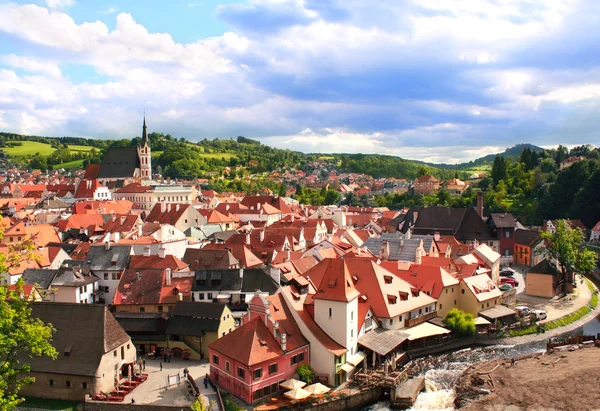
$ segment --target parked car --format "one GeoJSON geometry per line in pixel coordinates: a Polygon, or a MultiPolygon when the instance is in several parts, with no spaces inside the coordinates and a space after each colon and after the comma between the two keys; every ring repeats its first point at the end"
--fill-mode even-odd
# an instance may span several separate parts
{"type": "Polygon", "coordinates": [[[516,306],[515,309],[519,315],[519,316],[524,317],[528,316],[530,315],[530,311],[529,307],[525,306],[516,306]]]}
{"type": "Polygon", "coordinates": [[[500,279],[500,284],[509,284],[514,287],[517,287],[519,284],[519,282],[513,278],[511,277],[504,277],[500,279]]]}
{"type": "Polygon", "coordinates": [[[545,310],[537,309],[531,311],[531,315],[534,315],[536,320],[538,321],[542,321],[546,319],[547,318],[547,314],[545,310]]]}
{"type": "Polygon", "coordinates": [[[503,277],[513,277],[515,270],[512,269],[507,267],[507,268],[502,269],[500,272],[500,276],[503,277]]]}

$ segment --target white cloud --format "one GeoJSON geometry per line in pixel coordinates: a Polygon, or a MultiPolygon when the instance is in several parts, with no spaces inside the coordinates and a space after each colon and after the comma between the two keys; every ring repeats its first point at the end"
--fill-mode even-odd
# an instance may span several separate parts
{"type": "Polygon", "coordinates": [[[53,9],[64,8],[70,7],[75,4],[75,0],[46,0],[48,7],[53,9]]]}
{"type": "Polygon", "coordinates": [[[118,10],[118,8],[114,6],[110,6],[106,8],[97,12],[100,14],[107,14],[105,15],[116,13],[118,10]]]}
{"type": "Polygon", "coordinates": [[[58,65],[53,62],[45,60],[39,60],[15,55],[14,53],[6,56],[2,56],[1,61],[5,64],[15,68],[19,68],[30,72],[46,74],[57,79],[61,77],[61,71],[58,65]]]}

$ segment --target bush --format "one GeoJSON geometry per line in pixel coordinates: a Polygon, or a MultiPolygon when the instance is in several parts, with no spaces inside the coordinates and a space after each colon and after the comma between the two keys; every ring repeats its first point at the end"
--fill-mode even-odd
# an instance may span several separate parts
{"type": "Polygon", "coordinates": [[[589,306],[593,309],[595,309],[597,307],[598,303],[598,294],[593,294],[591,299],[590,302],[589,306]]]}
{"type": "Polygon", "coordinates": [[[223,404],[225,408],[226,411],[245,411],[245,409],[238,406],[232,401],[228,399],[225,399],[223,404]]]}
{"type": "Polygon", "coordinates": [[[307,384],[311,384],[314,378],[314,371],[311,366],[307,364],[304,364],[299,366],[296,370],[296,372],[301,380],[307,383],[307,384]]]}
{"type": "Polygon", "coordinates": [[[467,336],[474,335],[476,331],[474,316],[470,313],[466,313],[457,308],[453,308],[455,309],[450,310],[444,320],[444,324],[449,328],[461,336],[467,336]]]}

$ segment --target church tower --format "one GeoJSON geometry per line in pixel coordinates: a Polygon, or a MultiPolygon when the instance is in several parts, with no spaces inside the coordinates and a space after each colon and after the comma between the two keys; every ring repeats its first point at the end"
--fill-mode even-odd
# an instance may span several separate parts
{"type": "Polygon", "coordinates": [[[144,116],[142,139],[141,143],[138,147],[138,154],[140,161],[140,175],[142,181],[148,181],[152,180],[151,155],[151,151],[148,140],[147,131],[146,121],[144,116]]]}

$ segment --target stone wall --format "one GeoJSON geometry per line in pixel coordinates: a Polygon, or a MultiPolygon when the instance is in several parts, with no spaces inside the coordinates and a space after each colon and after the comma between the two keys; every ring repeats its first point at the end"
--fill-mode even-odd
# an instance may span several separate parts
{"type": "Polygon", "coordinates": [[[363,390],[353,395],[345,397],[341,397],[336,399],[331,399],[327,402],[318,404],[307,401],[301,403],[294,407],[285,407],[285,411],[297,411],[309,409],[312,411],[341,411],[362,410],[367,406],[376,403],[380,398],[383,392],[383,387],[374,387],[372,388],[363,390]]]}

